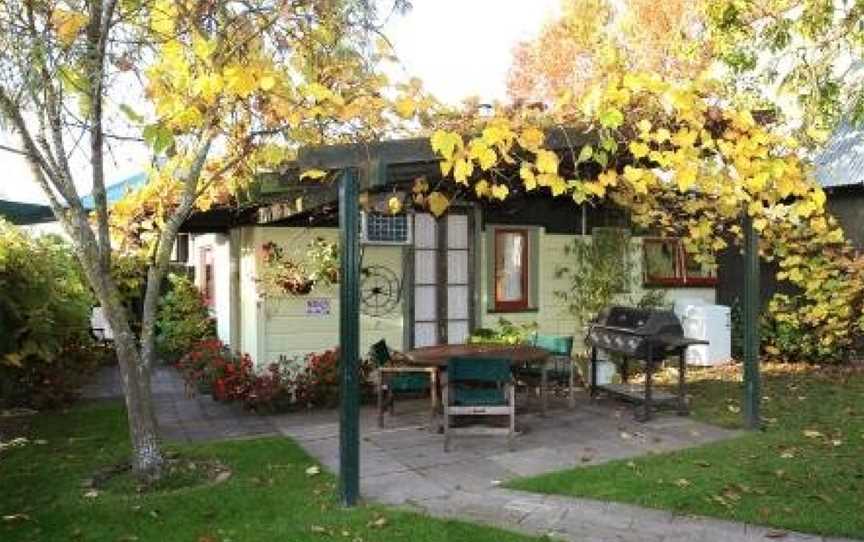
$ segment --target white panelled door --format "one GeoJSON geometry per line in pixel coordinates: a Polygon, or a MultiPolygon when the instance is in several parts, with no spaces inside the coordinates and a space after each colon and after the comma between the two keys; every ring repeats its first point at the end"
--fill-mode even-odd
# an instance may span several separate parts
{"type": "Polygon", "coordinates": [[[413,312],[414,348],[445,343],[454,344],[464,343],[470,334],[472,285],[471,278],[470,221],[468,215],[450,214],[438,221],[431,214],[416,214],[414,226],[414,307],[413,312]]]}

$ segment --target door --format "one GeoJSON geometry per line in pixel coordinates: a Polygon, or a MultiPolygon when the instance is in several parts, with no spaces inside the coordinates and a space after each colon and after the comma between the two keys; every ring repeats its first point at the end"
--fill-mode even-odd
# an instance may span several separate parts
{"type": "Polygon", "coordinates": [[[418,214],[414,217],[413,330],[413,346],[418,347],[442,344],[460,344],[466,341],[472,329],[473,309],[471,302],[473,292],[472,251],[472,215],[452,212],[438,220],[429,214],[418,214]]]}

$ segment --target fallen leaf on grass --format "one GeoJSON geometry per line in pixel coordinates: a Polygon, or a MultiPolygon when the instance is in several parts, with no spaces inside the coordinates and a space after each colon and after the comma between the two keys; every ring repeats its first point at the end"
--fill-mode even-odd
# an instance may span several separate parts
{"type": "Polygon", "coordinates": [[[91,489],[87,491],[83,494],[84,499],[85,498],[91,498],[89,499],[95,498],[99,496],[99,492],[95,489],[91,489]]]}
{"type": "Polygon", "coordinates": [[[785,451],[780,454],[780,458],[787,459],[791,459],[795,457],[795,454],[791,451],[785,451]]]}
{"type": "Polygon", "coordinates": [[[315,465],[316,466],[312,466],[308,467],[305,471],[306,475],[311,476],[319,475],[321,472],[321,470],[319,466],[315,465]]]}
{"type": "Polygon", "coordinates": [[[690,481],[684,478],[680,478],[676,480],[675,479],[674,484],[677,486],[683,488],[688,487],[692,484],[691,483],[690,481]]]}
{"type": "Polygon", "coordinates": [[[314,533],[321,534],[327,534],[328,530],[325,528],[321,526],[318,525],[314,525],[310,527],[310,531],[314,533]]]}
{"type": "Polygon", "coordinates": [[[820,431],[810,429],[806,429],[803,431],[803,435],[808,438],[820,438],[824,436],[820,431]]]}
{"type": "Polygon", "coordinates": [[[388,525],[388,520],[384,517],[380,517],[375,520],[368,523],[366,527],[382,528],[388,525]]]}
{"type": "Polygon", "coordinates": [[[231,471],[221,471],[214,479],[216,483],[221,483],[227,480],[231,477],[231,471]]]}
{"type": "Polygon", "coordinates": [[[20,521],[26,521],[30,519],[29,515],[22,513],[13,514],[7,515],[2,516],[3,521],[7,522],[20,521]]]}

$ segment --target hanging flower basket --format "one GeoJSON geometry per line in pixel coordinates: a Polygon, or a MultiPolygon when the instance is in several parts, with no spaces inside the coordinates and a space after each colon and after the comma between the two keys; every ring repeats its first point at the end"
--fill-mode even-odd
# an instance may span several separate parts
{"type": "Polygon", "coordinates": [[[263,265],[261,274],[256,280],[261,297],[301,296],[310,294],[316,286],[337,284],[339,280],[339,246],[322,238],[316,238],[308,244],[306,253],[297,259],[289,258],[282,247],[273,242],[262,244],[263,265]]]}

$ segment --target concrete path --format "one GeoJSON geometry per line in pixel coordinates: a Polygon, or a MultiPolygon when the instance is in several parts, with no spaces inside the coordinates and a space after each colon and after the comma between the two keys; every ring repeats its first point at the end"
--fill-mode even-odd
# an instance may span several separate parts
{"type": "MultiPolygon", "coordinates": [[[[662,415],[646,425],[633,422],[630,411],[613,402],[592,403],[582,396],[575,411],[557,403],[545,419],[523,407],[519,422],[526,432],[517,438],[514,451],[508,451],[501,437],[454,437],[452,451],[444,454],[442,436],[427,430],[426,401],[397,402],[397,416],[388,419],[385,429],[378,428],[373,408],[361,410],[361,492],[367,500],[408,508],[437,517],[463,519],[535,535],[549,535],[556,539],[584,542],[720,542],[769,540],[839,542],[843,539],[786,533],[762,527],[586,499],[531,494],[502,488],[500,484],[514,478],[684,448],[732,437],[737,433],[672,415],[662,415]]],[[[153,390],[163,438],[180,441],[219,440],[281,434],[290,437],[328,468],[338,473],[338,414],[332,411],[316,411],[263,417],[243,412],[238,406],[217,403],[208,397],[186,397],[181,379],[173,369],[161,366],[154,371],[153,390]]],[[[85,392],[85,397],[102,398],[122,396],[117,371],[104,370],[85,392]]]]}
{"type": "MultiPolygon", "coordinates": [[[[248,438],[279,434],[269,418],[253,415],[245,412],[237,405],[216,402],[211,397],[199,395],[192,397],[187,396],[184,384],[178,373],[170,366],[156,366],[152,376],[152,388],[154,405],[162,437],[170,441],[187,442],[248,438]]],[[[95,376],[94,380],[82,389],[82,397],[90,399],[114,399],[123,397],[122,384],[119,372],[116,368],[103,368],[95,376]]]]}
{"type": "MultiPolygon", "coordinates": [[[[842,540],[786,532],[740,523],[686,516],[634,506],[579,498],[540,495],[501,488],[501,484],[513,478],[683,448],[731,437],[735,433],[672,415],[662,416],[646,425],[634,422],[628,410],[623,410],[610,403],[591,404],[584,397],[575,411],[560,407],[544,418],[530,414],[519,417],[527,432],[516,439],[515,451],[509,452],[501,437],[454,437],[452,452],[443,453],[442,437],[427,430],[422,404],[407,405],[416,413],[405,413],[390,421],[388,429],[378,429],[372,410],[363,410],[361,422],[361,492],[365,498],[387,504],[406,507],[438,517],[464,519],[531,534],[582,542],[717,542],[769,540],[778,538],[790,542],[842,540]]],[[[334,413],[317,413],[313,415],[284,415],[273,418],[276,426],[334,472],[338,471],[338,423],[334,413]]]]}

